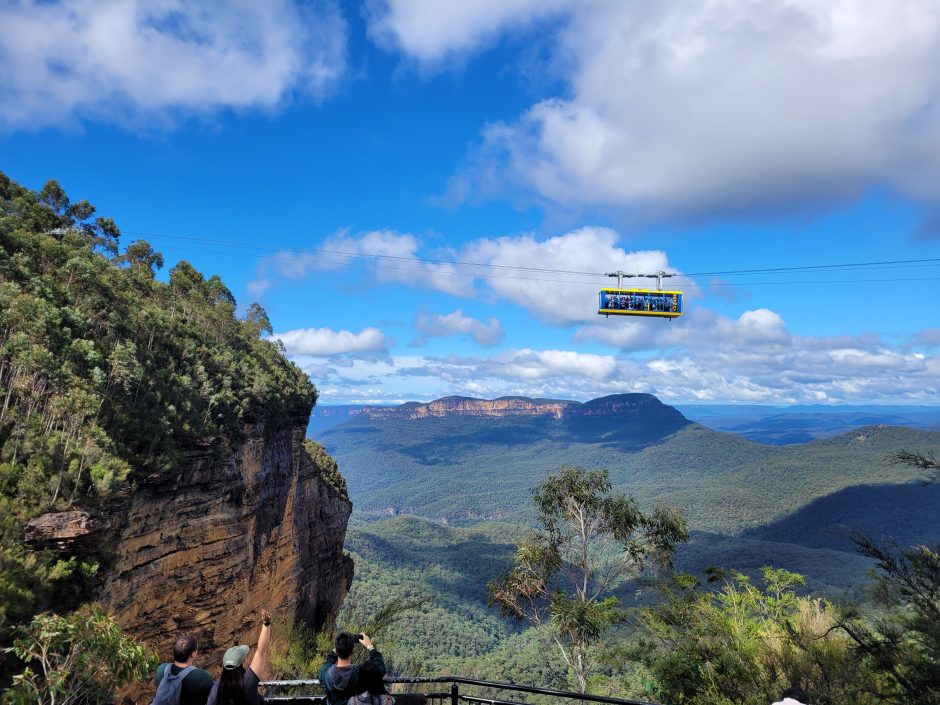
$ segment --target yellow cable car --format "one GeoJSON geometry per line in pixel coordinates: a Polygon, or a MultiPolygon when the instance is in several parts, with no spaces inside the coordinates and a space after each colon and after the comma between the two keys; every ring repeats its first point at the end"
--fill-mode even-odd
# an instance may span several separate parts
{"type": "Polygon", "coordinates": [[[600,290],[598,314],[607,316],[614,315],[647,316],[669,318],[675,318],[682,315],[682,299],[683,295],[681,291],[668,291],[645,289],[604,288],[600,290]]]}

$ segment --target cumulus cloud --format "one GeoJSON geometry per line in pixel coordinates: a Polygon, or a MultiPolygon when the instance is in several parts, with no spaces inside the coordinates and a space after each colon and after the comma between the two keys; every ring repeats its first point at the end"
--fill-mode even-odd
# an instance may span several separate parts
{"type": "MultiPolygon", "coordinates": [[[[610,228],[585,227],[557,236],[541,240],[529,234],[472,240],[455,249],[423,252],[416,236],[389,231],[378,231],[361,234],[340,233],[327,239],[320,249],[282,253],[261,262],[256,280],[248,285],[251,292],[262,292],[269,287],[275,275],[289,279],[302,278],[317,270],[367,267],[369,280],[397,283],[439,291],[459,297],[472,298],[484,295],[510,301],[526,309],[542,321],[558,325],[580,322],[596,307],[598,290],[613,283],[603,275],[612,269],[634,274],[648,274],[662,270],[674,272],[665,253],[659,250],[629,251],[617,245],[619,234],[610,228]]],[[[638,286],[655,286],[655,280],[642,278],[627,280],[638,286]]],[[[687,296],[697,296],[698,288],[694,285],[685,286],[687,296]]]]}
{"type": "Polygon", "coordinates": [[[666,321],[610,317],[601,322],[579,327],[573,336],[576,342],[598,342],[628,351],[645,350],[722,350],[745,351],[755,356],[762,356],[792,347],[794,340],[780,315],[766,308],[745,311],[736,319],[730,319],[705,308],[696,307],[679,318],[666,321]]]}
{"type": "Polygon", "coordinates": [[[339,355],[386,352],[392,343],[378,328],[368,327],[357,333],[346,330],[335,331],[328,328],[317,328],[297,329],[275,334],[270,338],[284,344],[287,354],[292,356],[330,357],[339,355]]]}
{"type": "Polygon", "coordinates": [[[447,315],[424,313],[419,313],[415,322],[415,329],[425,337],[444,337],[454,335],[467,335],[481,345],[490,346],[499,345],[506,335],[499,320],[494,317],[485,322],[465,315],[462,310],[458,309],[447,315]]]}
{"type": "Polygon", "coordinates": [[[436,376],[449,381],[459,381],[463,383],[475,379],[497,379],[519,382],[533,382],[549,379],[585,379],[597,382],[610,378],[616,369],[616,361],[613,356],[582,353],[564,350],[542,350],[522,349],[506,351],[490,358],[452,356],[445,358],[428,358],[423,365],[401,369],[401,374],[408,376],[436,376]]]}
{"type": "MultiPolygon", "coordinates": [[[[429,358],[398,367],[398,375],[411,379],[437,379],[439,393],[485,396],[518,395],[586,399],[614,393],[638,392],[655,394],[667,403],[693,402],[800,403],[931,402],[940,392],[940,357],[901,353],[883,346],[867,347],[859,340],[856,348],[837,347],[837,341],[797,341],[794,345],[769,356],[723,348],[657,354],[649,357],[618,355],[595,355],[563,350],[527,350],[507,351],[491,357],[467,357],[429,358]]],[[[387,379],[389,387],[397,384],[387,379]]]]}
{"type": "Polygon", "coordinates": [[[792,334],[778,313],[758,308],[731,319],[707,311],[689,325],[656,321],[630,322],[619,337],[603,326],[579,330],[583,342],[612,344],[622,349],[603,354],[574,349],[506,349],[486,355],[432,357],[416,355],[400,356],[385,352],[393,344],[374,328],[355,333],[317,329],[279,334],[293,360],[303,367],[319,386],[330,389],[330,398],[337,401],[358,399],[427,400],[453,394],[491,398],[506,395],[583,399],[618,393],[637,392],[654,394],[667,403],[724,402],[789,404],[802,403],[932,403],[940,394],[940,355],[887,343],[875,335],[807,337],[792,334]],[[647,322],[663,325],[635,328],[647,322]]]}
{"type": "MultiPolygon", "coordinates": [[[[940,196],[940,15],[933,0],[875,3],[846,0],[772,0],[756,3],[727,0],[648,0],[637,2],[597,0],[570,4],[557,40],[555,68],[563,72],[568,84],[565,94],[539,101],[514,120],[485,125],[480,150],[456,181],[458,191],[470,185],[480,194],[500,196],[516,188],[566,207],[601,206],[644,212],[652,216],[731,215],[765,209],[812,207],[853,198],[869,187],[887,185],[911,197],[936,204],[940,196]]],[[[467,50],[468,41],[484,47],[488,36],[540,19],[522,3],[507,2],[485,22],[465,17],[471,31],[461,35],[433,9],[435,0],[387,1],[378,23],[409,57],[430,62],[450,50],[467,50]]]]}
{"type": "Polygon", "coordinates": [[[338,7],[330,0],[314,5],[302,5],[286,0],[257,3],[240,1],[223,5],[206,1],[162,0],[153,3],[140,0],[63,0],[59,2],[23,1],[0,5],[0,129],[33,129],[83,119],[136,124],[146,117],[149,125],[183,114],[203,114],[217,109],[276,108],[292,95],[304,95],[319,99],[331,90],[345,70],[346,26],[338,7]]]}
{"type": "Polygon", "coordinates": [[[913,343],[918,346],[937,349],[940,348],[940,328],[932,328],[926,329],[914,336],[913,343]]]}
{"type": "Polygon", "coordinates": [[[478,47],[482,43],[488,43],[508,28],[525,26],[533,22],[553,16],[570,4],[571,0],[477,0],[461,3],[414,0],[386,0],[386,2],[373,4],[369,13],[369,33],[379,44],[398,47],[422,61],[438,61],[446,57],[478,47]]]}
{"type": "Polygon", "coordinates": [[[284,250],[260,262],[255,280],[247,284],[250,291],[263,291],[270,287],[275,277],[286,279],[303,279],[315,271],[332,271],[348,268],[361,268],[374,281],[400,283],[429,288],[460,296],[474,296],[472,275],[446,263],[420,262],[419,242],[414,235],[385,230],[356,234],[342,231],[327,238],[320,247],[298,251],[284,250]]]}
{"type": "MultiPolygon", "coordinates": [[[[559,236],[541,240],[529,235],[476,240],[465,245],[461,253],[461,259],[489,264],[500,268],[517,267],[516,276],[492,277],[486,280],[486,286],[499,297],[509,300],[529,310],[543,321],[564,324],[581,321],[597,304],[596,298],[600,287],[610,285],[611,281],[599,275],[617,268],[629,273],[651,273],[662,270],[671,270],[665,253],[657,250],[630,252],[617,246],[618,234],[609,228],[584,227],[559,236]],[[585,272],[581,275],[569,275],[548,271],[526,274],[526,268],[562,271],[585,272]]],[[[651,284],[648,280],[641,280],[640,286],[651,284]]]]}

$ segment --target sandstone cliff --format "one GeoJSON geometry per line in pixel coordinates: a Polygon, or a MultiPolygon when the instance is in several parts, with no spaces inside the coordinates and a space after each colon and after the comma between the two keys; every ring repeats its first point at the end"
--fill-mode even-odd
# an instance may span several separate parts
{"type": "Polygon", "coordinates": [[[427,403],[410,402],[397,407],[363,407],[358,414],[378,419],[412,419],[457,416],[492,417],[496,418],[513,416],[542,417],[558,419],[592,416],[628,416],[652,411],[659,415],[673,416],[678,420],[685,420],[679,411],[663,404],[654,396],[647,394],[617,394],[582,403],[577,401],[536,399],[525,397],[504,397],[492,400],[485,400],[466,397],[447,397],[427,403]]]}
{"type": "MultiPolygon", "coordinates": [[[[272,609],[279,620],[299,619],[315,629],[336,614],[354,576],[352,560],[342,552],[351,504],[325,481],[322,473],[303,449],[304,425],[302,419],[287,428],[267,429],[261,424],[247,429],[247,440],[230,457],[218,459],[210,446],[192,451],[182,467],[144,481],[106,521],[87,517],[48,515],[31,524],[33,543],[73,550],[90,536],[116,546],[99,599],[131,634],[158,648],[162,659],[168,659],[173,640],[182,634],[195,634],[201,647],[199,665],[214,672],[226,647],[238,643],[254,643],[257,635],[257,614],[261,605],[272,609]]],[[[129,693],[135,701],[141,701],[145,692],[129,693]]]]}

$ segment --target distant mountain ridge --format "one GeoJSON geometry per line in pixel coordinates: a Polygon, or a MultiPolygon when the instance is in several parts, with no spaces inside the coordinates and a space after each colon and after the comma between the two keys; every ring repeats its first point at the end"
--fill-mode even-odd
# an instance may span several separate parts
{"type": "Polygon", "coordinates": [[[557,419],[594,416],[630,416],[645,413],[652,413],[661,417],[668,417],[679,423],[687,421],[683,415],[672,407],[666,406],[654,396],[647,394],[615,394],[584,402],[565,400],[541,399],[520,396],[508,396],[490,400],[456,396],[445,397],[428,403],[411,402],[395,407],[363,407],[357,414],[374,419],[401,419],[440,418],[462,416],[500,418],[521,416],[526,417],[545,417],[557,419]]]}
{"type": "Polygon", "coordinates": [[[718,431],[731,432],[765,445],[789,445],[805,443],[818,439],[840,435],[862,427],[879,425],[902,426],[924,430],[940,430],[940,406],[912,405],[801,405],[783,406],[714,404],[716,405],[677,405],[678,410],[691,420],[718,431]]]}
{"type": "MultiPolygon", "coordinates": [[[[940,406],[892,405],[804,405],[784,406],[731,404],[689,405],[677,404],[674,408],[686,419],[717,431],[730,432],[761,444],[774,446],[800,444],[817,439],[840,435],[862,427],[879,425],[902,426],[924,430],[940,430],[940,406]]],[[[544,399],[519,396],[508,396],[490,400],[454,396],[427,402],[412,401],[401,405],[378,404],[316,405],[310,419],[307,433],[313,438],[353,418],[361,416],[371,419],[443,418],[452,416],[483,417],[524,417],[554,419],[593,414],[592,406],[608,400],[642,395],[619,394],[586,402],[561,399],[544,399]]]]}

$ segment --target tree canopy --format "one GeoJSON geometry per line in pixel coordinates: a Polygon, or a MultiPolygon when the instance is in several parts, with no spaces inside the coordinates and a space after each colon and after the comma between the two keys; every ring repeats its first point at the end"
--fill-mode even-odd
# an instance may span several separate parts
{"type": "Polygon", "coordinates": [[[685,523],[678,510],[660,507],[648,515],[641,512],[632,498],[612,493],[607,471],[564,466],[558,475],[550,476],[534,490],[534,499],[541,531],[518,545],[514,567],[503,576],[489,584],[491,603],[497,605],[505,615],[537,625],[551,624],[555,644],[576,679],[579,692],[587,692],[589,671],[596,655],[591,650],[623,615],[620,601],[609,592],[620,580],[639,576],[652,563],[668,566],[676,544],[688,538],[685,523]]]}

